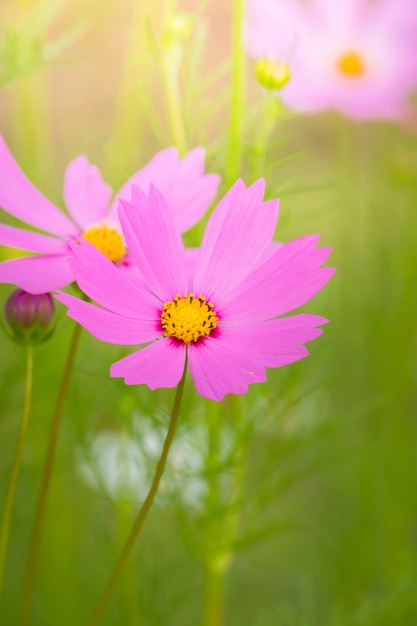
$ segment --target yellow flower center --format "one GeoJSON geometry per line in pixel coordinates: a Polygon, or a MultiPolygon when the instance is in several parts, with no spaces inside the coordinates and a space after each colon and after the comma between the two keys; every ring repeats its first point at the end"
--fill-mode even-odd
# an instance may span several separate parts
{"type": "Polygon", "coordinates": [[[113,228],[109,226],[105,219],[98,224],[92,225],[83,233],[82,237],[93,245],[109,259],[113,262],[117,262],[122,260],[126,254],[126,250],[123,237],[116,227],[113,228]]]}
{"type": "Polygon", "coordinates": [[[289,65],[280,61],[271,61],[264,57],[259,60],[255,63],[255,74],[258,81],[263,87],[269,90],[280,90],[290,79],[291,75],[289,65]]]}
{"type": "Polygon", "coordinates": [[[187,294],[182,298],[178,295],[171,301],[165,303],[161,315],[161,321],[164,332],[164,336],[171,336],[188,344],[192,341],[197,342],[201,336],[208,336],[217,325],[218,318],[215,312],[213,303],[207,302],[205,297],[200,295],[196,299],[193,294],[187,294]]]}
{"type": "Polygon", "coordinates": [[[360,77],[364,74],[366,69],[364,61],[361,56],[357,53],[353,51],[349,51],[338,59],[337,63],[337,67],[338,71],[344,75],[349,77],[356,78],[360,77]]]}

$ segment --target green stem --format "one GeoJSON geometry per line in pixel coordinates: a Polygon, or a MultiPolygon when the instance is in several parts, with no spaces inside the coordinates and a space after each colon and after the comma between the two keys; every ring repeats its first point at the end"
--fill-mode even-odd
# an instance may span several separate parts
{"type": "Polygon", "coordinates": [[[227,494],[227,505],[225,505],[221,490],[221,477],[219,473],[219,454],[221,450],[221,430],[224,419],[223,411],[226,407],[229,412],[227,421],[235,426],[237,438],[241,436],[238,432],[239,426],[242,420],[242,405],[240,396],[231,395],[217,407],[217,412],[208,415],[209,438],[208,457],[206,461],[208,484],[207,513],[209,518],[206,545],[206,553],[203,557],[204,575],[204,626],[220,626],[222,622],[223,604],[222,600],[224,579],[231,562],[239,519],[239,502],[242,494],[245,478],[247,442],[245,438],[240,442],[236,442],[236,447],[234,453],[236,460],[234,464],[234,476],[230,491],[227,494]]]}
{"type": "Polygon", "coordinates": [[[111,594],[118,580],[126,561],[130,554],[146,518],[150,510],[157,492],[160,480],[164,471],[166,461],[171,445],[178,420],[186,375],[186,366],[182,378],[178,385],[168,429],[161,456],[158,462],[154,477],[149,491],[138,513],[131,530],[103,593],[98,603],[90,621],[88,626],[94,626],[98,623],[111,594]]]}
{"type": "Polygon", "coordinates": [[[179,72],[181,60],[181,51],[174,46],[164,52],[162,61],[164,85],[169,123],[174,144],[178,149],[180,156],[184,156],[187,151],[187,140],[182,107],[182,101],[179,80],[179,72]]]}
{"type": "Polygon", "coordinates": [[[260,119],[256,118],[257,128],[255,132],[254,159],[252,163],[251,180],[255,180],[265,175],[265,166],[267,161],[268,145],[276,122],[278,109],[278,98],[272,90],[266,90],[262,95],[262,104],[260,112],[260,119]]]}
{"type": "Polygon", "coordinates": [[[244,110],[245,90],[245,56],[242,37],[242,28],[244,13],[244,0],[234,0],[233,5],[232,51],[231,101],[230,108],[229,142],[228,151],[227,178],[228,187],[230,187],[240,175],[240,171],[242,147],[242,123],[244,110]]]}
{"type": "Polygon", "coordinates": [[[115,95],[115,101],[111,133],[108,142],[109,148],[106,155],[106,167],[114,171],[115,164],[119,166],[119,147],[123,146],[123,163],[137,163],[142,157],[141,151],[144,146],[143,132],[145,125],[145,115],[137,113],[140,106],[140,95],[143,91],[143,86],[146,77],[142,74],[148,71],[141,67],[141,86],[132,88],[132,59],[139,58],[143,51],[143,38],[138,36],[145,19],[144,7],[142,2],[132,2],[127,35],[127,44],[120,73],[120,79],[117,91],[115,95]],[[131,137],[135,137],[135,141],[131,141],[131,137]]]}
{"type": "MultiPolygon", "coordinates": [[[[226,534],[229,544],[233,546],[237,533],[240,515],[239,504],[241,500],[246,478],[248,443],[248,435],[245,431],[243,436],[239,435],[239,446],[235,451],[236,459],[234,467],[234,473],[230,491],[230,506],[225,520],[226,534]]],[[[237,432],[243,419],[242,398],[236,395],[231,395],[230,400],[230,409],[232,413],[234,425],[237,432]]]]}
{"type": "Polygon", "coordinates": [[[205,569],[204,585],[205,589],[205,603],[204,626],[220,626],[222,621],[221,617],[222,613],[222,591],[223,571],[209,565],[205,569]]]}
{"type": "Polygon", "coordinates": [[[66,365],[57,398],[53,416],[44,469],[39,500],[32,532],[23,594],[22,609],[20,625],[27,626],[30,620],[34,586],[35,573],[39,550],[41,533],[46,501],[49,489],[56,449],[60,422],[65,397],[72,371],[80,337],[82,327],[76,324],[70,346],[66,365]]]}
{"type": "MultiPolygon", "coordinates": [[[[136,626],[141,626],[142,622],[139,614],[137,589],[139,582],[135,567],[135,563],[131,560],[126,563],[125,569],[125,573],[120,582],[120,592],[121,602],[125,615],[125,621],[129,624],[136,626]]],[[[129,500],[118,501],[118,506],[119,520],[117,537],[120,538],[120,544],[124,541],[127,532],[131,525],[132,515],[132,502],[129,500]]]]}
{"type": "Polygon", "coordinates": [[[29,417],[32,392],[33,378],[33,346],[28,344],[27,349],[25,395],[20,424],[12,466],[12,470],[7,493],[0,534],[0,599],[2,593],[7,555],[8,543],[10,524],[14,501],[23,453],[29,417]]]}

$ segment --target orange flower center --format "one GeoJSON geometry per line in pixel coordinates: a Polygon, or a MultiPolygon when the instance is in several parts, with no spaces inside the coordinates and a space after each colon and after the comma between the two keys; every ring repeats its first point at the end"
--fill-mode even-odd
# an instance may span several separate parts
{"type": "Polygon", "coordinates": [[[98,224],[92,225],[83,233],[82,237],[93,245],[109,259],[113,262],[117,262],[122,260],[126,254],[126,250],[123,237],[117,228],[109,226],[105,219],[98,224]]]}
{"type": "Polygon", "coordinates": [[[171,301],[165,303],[161,315],[161,321],[164,332],[164,336],[171,336],[183,341],[187,344],[192,341],[196,342],[203,336],[208,336],[217,325],[218,318],[215,312],[213,303],[207,302],[205,297],[200,295],[197,299],[193,294],[187,294],[182,298],[178,295],[171,301]]]}
{"type": "Polygon", "coordinates": [[[353,51],[349,51],[338,59],[337,64],[337,68],[339,72],[348,77],[357,78],[363,76],[366,70],[364,61],[362,57],[357,53],[353,51]]]}

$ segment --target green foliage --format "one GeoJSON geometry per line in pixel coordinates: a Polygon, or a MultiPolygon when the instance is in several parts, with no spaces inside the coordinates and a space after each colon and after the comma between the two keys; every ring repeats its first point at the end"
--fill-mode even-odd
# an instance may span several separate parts
{"type": "Polygon", "coordinates": [[[58,60],[60,56],[75,44],[86,31],[86,25],[83,20],[71,25],[63,32],[48,42],[47,37],[48,32],[60,15],[65,5],[62,0],[55,0],[51,2],[42,2],[29,11],[19,20],[9,20],[6,8],[0,10],[0,17],[2,17],[2,31],[0,31],[0,88],[15,79],[21,78],[38,70],[58,60]]]}

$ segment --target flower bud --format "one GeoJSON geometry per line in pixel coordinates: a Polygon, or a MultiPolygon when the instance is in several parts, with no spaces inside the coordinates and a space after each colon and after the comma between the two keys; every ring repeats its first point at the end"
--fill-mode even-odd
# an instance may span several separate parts
{"type": "Polygon", "coordinates": [[[10,328],[10,333],[12,338],[19,343],[34,345],[46,340],[52,333],[51,323],[54,313],[54,302],[50,293],[38,294],[30,294],[21,289],[18,289],[11,294],[6,303],[5,310],[5,316],[10,328]]]}
{"type": "Polygon", "coordinates": [[[263,87],[269,90],[279,90],[289,81],[291,77],[289,65],[280,61],[271,61],[266,58],[262,58],[255,63],[255,74],[258,81],[263,87]]]}

